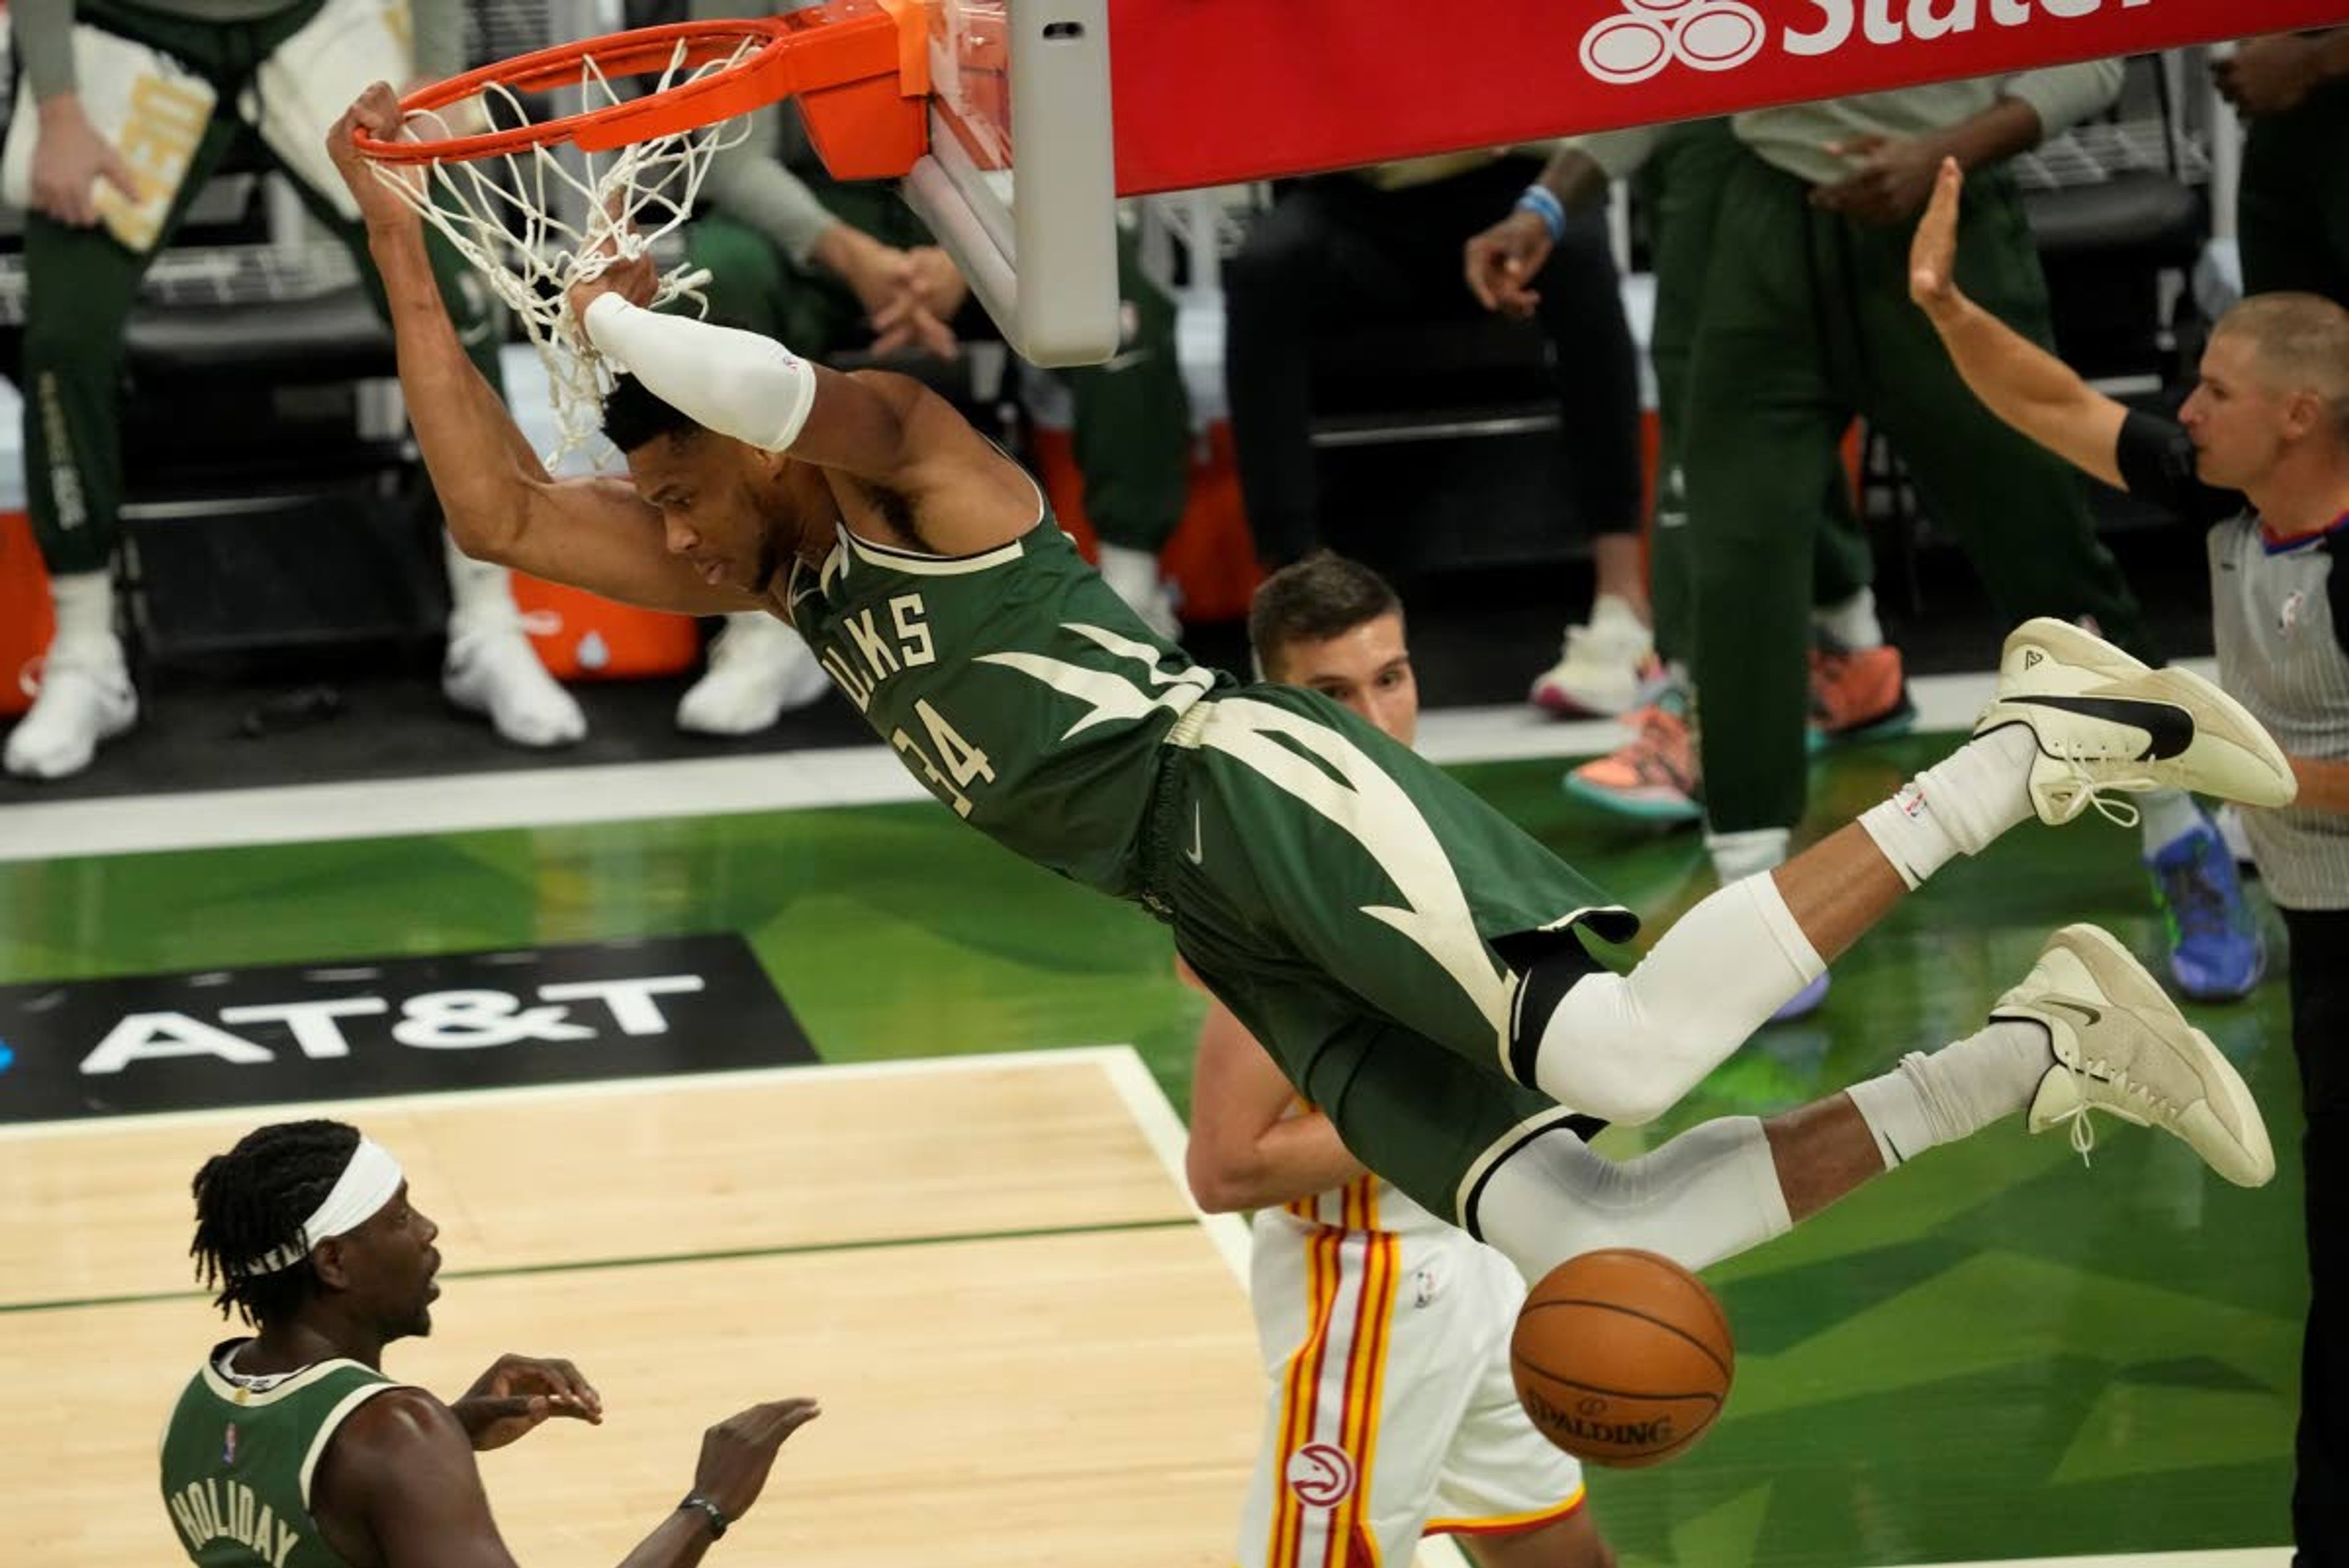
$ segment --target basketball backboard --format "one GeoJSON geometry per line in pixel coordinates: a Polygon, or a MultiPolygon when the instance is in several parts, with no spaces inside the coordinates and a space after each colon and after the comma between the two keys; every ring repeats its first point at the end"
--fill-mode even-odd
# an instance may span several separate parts
{"type": "Polygon", "coordinates": [[[1118,348],[1114,151],[1112,131],[1106,0],[934,0],[927,9],[931,147],[905,181],[906,197],[956,261],[1013,348],[1038,365],[1099,363],[1118,348]]]}

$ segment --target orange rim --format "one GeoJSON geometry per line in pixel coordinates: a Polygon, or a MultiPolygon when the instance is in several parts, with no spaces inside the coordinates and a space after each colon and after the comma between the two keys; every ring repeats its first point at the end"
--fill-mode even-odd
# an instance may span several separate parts
{"type": "Polygon", "coordinates": [[[580,40],[500,61],[419,89],[400,100],[404,118],[438,111],[499,85],[520,94],[578,86],[582,64],[593,58],[607,77],[635,77],[667,70],[683,43],[682,69],[729,60],[745,42],[759,42],[751,55],[724,69],[642,98],[525,127],[428,141],[386,141],[361,129],[354,134],[354,146],[363,156],[393,164],[467,161],[569,140],[590,151],[692,130],[760,109],[788,95],[792,86],[789,47],[802,31],[786,16],[664,25],[580,40]]]}

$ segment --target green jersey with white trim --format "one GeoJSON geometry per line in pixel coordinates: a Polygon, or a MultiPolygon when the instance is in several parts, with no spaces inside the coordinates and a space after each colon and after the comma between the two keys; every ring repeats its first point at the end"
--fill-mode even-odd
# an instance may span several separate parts
{"type": "Polygon", "coordinates": [[[911,771],[943,803],[1012,851],[1084,884],[1121,897],[1137,891],[1132,863],[1158,775],[1159,742],[1183,711],[1232,678],[1194,664],[1179,649],[1154,634],[1084,561],[1045,504],[1036,525],[1011,543],[970,557],[939,557],[879,545],[840,528],[839,542],[820,568],[795,562],[786,587],[792,621],[833,680],[911,771]]]}
{"type": "Polygon", "coordinates": [[[169,1420],[160,1447],[161,1491],[171,1523],[191,1560],[203,1568],[343,1568],[343,1560],[327,1547],[309,1510],[311,1480],[328,1441],[345,1418],[366,1399],[399,1385],[357,1362],[341,1359],[319,1363],[282,1377],[244,1382],[223,1370],[222,1360],[245,1339],[220,1345],[185,1388],[169,1420]]]}

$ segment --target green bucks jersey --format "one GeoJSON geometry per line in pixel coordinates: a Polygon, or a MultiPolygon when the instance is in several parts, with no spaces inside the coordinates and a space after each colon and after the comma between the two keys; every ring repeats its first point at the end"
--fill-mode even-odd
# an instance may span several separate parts
{"type": "Polygon", "coordinates": [[[330,1438],[347,1416],[371,1396],[399,1386],[356,1361],[334,1360],[248,1386],[222,1370],[222,1358],[243,1340],[219,1346],[182,1393],[166,1428],[160,1451],[161,1489],[170,1518],[191,1560],[205,1568],[338,1568],[343,1561],[326,1547],[309,1509],[311,1478],[330,1438]]]}
{"type": "Polygon", "coordinates": [[[916,776],[948,807],[1018,854],[1113,895],[1133,892],[1132,857],[1162,763],[1159,741],[1185,711],[1227,678],[1198,666],[1148,629],[1082,558],[1046,507],[1037,525],[1013,542],[972,557],[943,558],[882,546],[841,530],[839,542],[820,569],[795,563],[787,588],[792,621],[836,684],[916,776]]]}

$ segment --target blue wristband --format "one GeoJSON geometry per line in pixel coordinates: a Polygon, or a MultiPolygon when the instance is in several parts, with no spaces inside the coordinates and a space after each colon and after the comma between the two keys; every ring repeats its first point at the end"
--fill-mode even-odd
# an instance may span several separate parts
{"type": "Polygon", "coordinates": [[[1566,213],[1560,200],[1545,186],[1537,183],[1526,188],[1515,203],[1516,210],[1532,212],[1540,216],[1553,244],[1562,240],[1566,228],[1566,213]]]}

